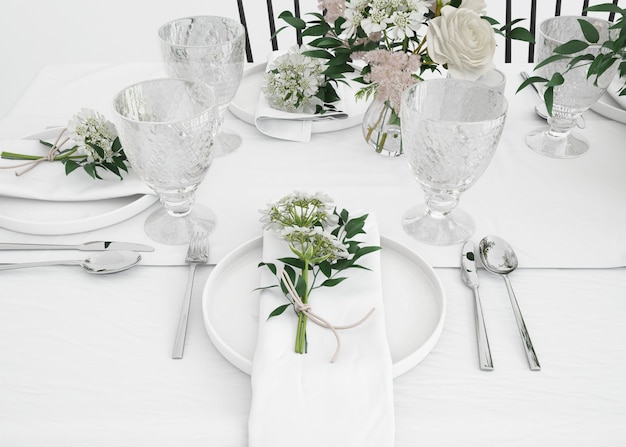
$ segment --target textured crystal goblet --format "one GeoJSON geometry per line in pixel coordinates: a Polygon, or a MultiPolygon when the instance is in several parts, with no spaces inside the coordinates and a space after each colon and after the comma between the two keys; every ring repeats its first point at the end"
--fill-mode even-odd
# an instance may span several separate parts
{"type": "MultiPolygon", "coordinates": [[[[161,52],[167,74],[171,77],[201,81],[211,86],[217,94],[221,123],[224,119],[224,115],[238,88],[243,75],[245,40],[245,29],[238,21],[228,18],[216,16],[196,16],[178,19],[165,24],[157,31],[161,44],[161,52]]],[[[215,152],[216,156],[228,154],[241,145],[241,137],[234,132],[221,128],[217,138],[215,152]]]]}
{"type": "Polygon", "coordinates": [[[212,147],[219,125],[219,116],[216,97],[212,88],[203,83],[178,79],[159,79],[141,82],[125,88],[115,96],[114,103],[115,117],[121,143],[132,167],[141,179],[157,193],[163,206],[147,218],[144,228],[149,237],[158,242],[168,244],[182,244],[188,242],[192,233],[201,230],[209,233],[215,226],[215,219],[211,211],[193,203],[196,190],[204,179],[212,159],[212,147]]]}
{"type": "MultiPolygon", "coordinates": [[[[589,141],[578,132],[572,131],[581,114],[595,104],[605,92],[615,75],[619,64],[616,63],[599,78],[587,76],[589,62],[585,61],[568,71],[568,60],[560,60],[539,68],[537,74],[549,80],[556,71],[564,74],[564,83],[554,88],[552,115],[548,117],[548,125],[533,129],[526,137],[526,144],[539,154],[555,158],[572,158],[585,154],[589,148],[589,141]]],[[[536,60],[541,62],[552,55],[555,48],[573,39],[585,40],[578,20],[585,20],[594,25],[599,32],[600,38],[598,45],[591,45],[580,53],[596,56],[606,50],[602,48],[602,43],[609,39],[611,22],[589,17],[561,16],[545,20],[540,24],[537,37],[536,60]]]]}
{"type": "Polygon", "coordinates": [[[412,172],[425,194],[425,205],[412,208],[403,216],[403,227],[408,234],[422,242],[432,245],[450,245],[469,239],[476,229],[471,216],[457,207],[461,193],[474,184],[487,168],[496,150],[504,125],[508,104],[503,95],[495,89],[480,83],[448,79],[433,79],[416,84],[403,93],[401,110],[402,136],[405,151],[412,172]]]}

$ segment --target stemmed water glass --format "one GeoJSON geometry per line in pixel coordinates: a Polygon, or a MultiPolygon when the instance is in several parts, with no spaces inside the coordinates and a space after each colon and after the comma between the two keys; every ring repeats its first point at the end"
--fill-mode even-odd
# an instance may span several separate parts
{"type": "Polygon", "coordinates": [[[469,239],[476,229],[471,216],[457,207],[461,193],[474,184],[487,168],[496,150],[503,129],[508,104],[501,92],[481,83],[449,79],[434,79],[421,82],[410,87],[403,95],[401,109],[402,137],[411,170],[425,194],[425,205],[412,208],[403,217],[403,227],[408,234],[422,242],[432,245],[449,245],[469,239]]]}
{"type": "MultiPolygon", "coordinates": [[[[245,43],[245,29],[237,20],[216,16],[196,16],[174,20],[161,26],[158,32],[161,44],[161,52],[167,74],[173,77],[200,81],[212,86],[218,97],[220,120],[224,121],[224,115],[240,84],[243,74],[245,43]]],[[[216,140],[216,155],[223,155],[231,152],[241,145],[241,137],[235,133],[221,128],[216,140]]]]}
{"type": "Polygon", "coordinates": [[[163,206],[148,217],[143,228],[150,238],[158,242],[168,244],[186,244],[195,231],[211,232],[215,225],[215,219],[211,211],[198,205],[193,205],[196,190],[204,179],[212,159],[212,147],[219,125],[219,116],[216,97],[212,88],[203,83],[178,79],[158,79],[142,82],[125,88],[114,97],[115,117],[121,143],[132,167],[141,179],[157,193],[163,206]]]}
{"type": "MultiPolygon", "coordinates": [[[[597,79],[595,75],[588,78],[589,61],[583,61],[568,71],[568,59],[562,59],[545,65],[537,70],[538,75],[549,80],[555,72],[563,73],[564,81],[562,85],[554,87],[552,115],[548,117],[548,125],[532,130],[526,137],[526,142],[529,147],[540,154],[556,158],[570,158],[577,157],[587,152],[590,143],[584,136],[572,130],[581,114],[597,102],[607,89],[615,75],[619,64],[616,63],[597,79]]],[[[594,25],[599,32],[600,38],[599,43],[588,47],[580,53],[596,56],[606,49],[601,46],[609,37],[611,23],[604,20],[588,17],[560,16],[545,20],[539,25],[536,50],[536,60],[540,62],[553,55],[555,48],[571,40],[586,40],[578,20],[585,20],[594,25]]],[[[545,92],[545,86],[541,86],[541,93],[545,92]]]]}

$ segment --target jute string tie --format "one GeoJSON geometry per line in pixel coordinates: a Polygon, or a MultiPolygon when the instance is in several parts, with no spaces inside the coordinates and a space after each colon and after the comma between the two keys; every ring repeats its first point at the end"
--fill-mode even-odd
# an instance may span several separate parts
{"type": "Polygon", "coordinates": [[[325,319],[313,312],[310,305],[304,303],[297,292],[293,283],[285,270],[281,270],[281,275],[282,281],[294,303],[295,307],[297,313],[303,313],[311,321],[320,326],[331,330],[336,339],[336,349],[330,363],[334,363],[338,357],[341,349],[341,339],[339,335],[338,330],[350,329],[360,325],[364,322],[371,316],[375,309],[373,308],[362,318],[356,322],[348,325],[334,325],[330,323],[325,319]]]}

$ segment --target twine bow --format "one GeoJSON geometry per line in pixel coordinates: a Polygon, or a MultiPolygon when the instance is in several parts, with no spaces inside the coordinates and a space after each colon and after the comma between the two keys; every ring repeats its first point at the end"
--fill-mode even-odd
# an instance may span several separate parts
{"type": "Polygon", "coordinates": [[[320,326],[331,330],[335,337],[337,346],[334,354],[331,359],[331,363],[334,363],[338,356],[341,349],[341,340],[337,330],[341,330],[353,328],[361,324],[371,316],[375,309],[373,308],[362,318],[358,321],[352,324],[339,326],[331,324],[326,320],[312,311],[310,305],[303,303],[286,271],[282,269],[281,273],[282,281],[286,287],[295,305],[296,312],[305,314],[309,320],[320,326]]]}
{"type": "Polygon", "coordinates": [[[59,142],[67,129],[64,128],[61,132],[57,138],[55,142],[51,147],[47,155],[40,157],[40,158],[15,165],[9,166],[4,166],[0,167],[2,169],[13,169],[17,168],[26,167],[27,168],[20,171],[16,171],[15,174],[16,176],[20,176],[35,168],[37,166],[44,161],[48,161],[52,162],[55,161],[56,155],[61,151],[59,149],[70,139],[66,137],[59,145],[59,142]]]}

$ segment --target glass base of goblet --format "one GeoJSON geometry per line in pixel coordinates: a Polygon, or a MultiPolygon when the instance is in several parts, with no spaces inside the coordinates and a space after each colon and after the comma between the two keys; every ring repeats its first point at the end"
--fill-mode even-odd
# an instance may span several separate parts
{"type": "Polygon", "coordinates": [[[213,151],[214,157],[220,157],[228,155],[235,151],[235,150],[241,146],[242,140],[240,136],[236,133],[227,129],[223,129],[218,132],[213,147],[213,151]]]}
{"type": "Polygon", "coordinates": [[[549,127],[545,126],[540,128],[535,129],[528,133],[525,139],[527,145],[534,151],[542,155],[554,158],[563,159],[579,157],[587,152],[589,148],[589,141],[582,135],[577,132],[573,131],[561,134],[557,134],[551,133],[549,127]]]}
{"type": "Polygon", "coordinates": [[[442,246],[451,245],[469,240],[475,231],[475,224],[473,218],[463,210],[456,208],[444,215],[432,213],[425,205],[419,205],[409,209],[402,218],[402,225],[407,234],[421,242],[429,245],[442,246]]]}
{"type": "Polygon", "coordinates": [[[189,214],[183,217],[176,217],[171,215],[161,206],[146,219],[144,226],[144,230],[148,237],[156,242],[169,245],[177,245],[189,243],[192,235],[197,232],[203,232],[207,234],[213,231],[216,225],[216,218],[213,212],[207,208],[195,203],[189,214]]]}

